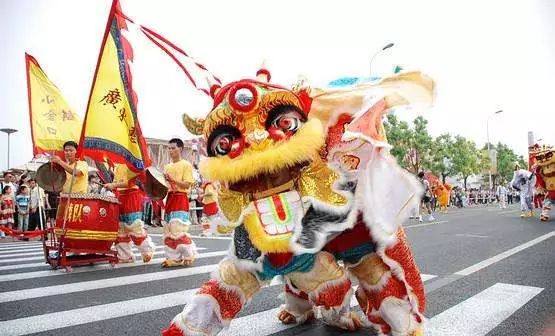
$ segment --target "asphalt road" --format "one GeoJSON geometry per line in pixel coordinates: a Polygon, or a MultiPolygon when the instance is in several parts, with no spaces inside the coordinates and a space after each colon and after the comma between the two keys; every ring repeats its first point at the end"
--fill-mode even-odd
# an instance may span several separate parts
{"type": "MultiPolygon", "coordinates": [[[[520,219],[516,207],[501,209],[491,206],[452,210],[449,214],[438,214],[434,222],[407,222],[405,227],[424,280],[427,293],[427,335],[437,336],[528,335],[555,336],[555,219],[543,224],[536,218],[520,219]]],[[[227,251],[229,239],[193,238],[200,248],[201,258],[190,268],[162,270],[159,265],[163,257],[160,230],[153,230],[153,239],[158,247],[154,262],[119,265],[113,270],[107,264],[76,268],[70,273],[61,270],[53,271],[43,263],[42,250],[39,242],[0,242],[0,335],[157,335],[183,307],[189,297],[202,283],[227,251]]],[[[374,335],[370,330],[347,333],[325,326],[318,322],[293,327],[281,325],[275,317],[275,309],[281,302],[278,296],[282,288],[277,281],[261,291],[231,324],[225,335],[374,335]]]]}

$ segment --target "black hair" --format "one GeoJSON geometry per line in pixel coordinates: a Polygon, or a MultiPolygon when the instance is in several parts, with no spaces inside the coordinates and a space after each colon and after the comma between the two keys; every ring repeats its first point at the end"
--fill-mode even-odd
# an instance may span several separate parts
{"type": "Polygon", "coordinates": [[[425,174],[423,171],[421,171],[418,173],[418,177],[420,178],[423,178],[425,174]]]}
{"type": "Polygon", "coordinates": [[[36,182],[36,179],[35,178],[31,178],[27,181],[29,182],[33,181],[36,182]]]}
{"type": "Polygon", "coordinates": [[[18,192],[18,194],[21,194],[24,190],[28,188],[26,184],[25,186],[24,184],[20,186],[18,192]]]}
{"type": "Polygon", "coordinates": [[[173,138],[169,140],[170,145],[171,144],[175,144],[178,148],[184,148],[184,144],[182,140],[178,138],[173,138]]]}
{"type": "Polygon", "coordinates": [[[9,185],[5,185],[2,189],[2,195],[3,195],[7,194],[7,190],[11,188],[11,186],[9,185]]]}
{"type": "Polygon", "coordinates": [[[74,147],[76,149],[78,148],[78,144],[74,141],[73,141],[69,140],[71,141],[66,141],[63,145],[63,149],[64,149],[68,146],[74,147]]]}

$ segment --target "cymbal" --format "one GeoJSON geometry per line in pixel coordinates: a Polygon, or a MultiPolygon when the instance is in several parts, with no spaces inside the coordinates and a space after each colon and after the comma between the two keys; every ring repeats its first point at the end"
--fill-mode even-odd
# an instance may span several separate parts
{"type": "Polygon", "coordinates": [[[144,187],[146,193],[150,198],[155,199],[161,199],[165,198],[168,192],[169,188],[168,184],[162,172],[161,172],[155,167],[150,166],[146,170],[146,179],[144,187]]]}
{"type": "Polygon", "coordinates": [[[62,166],[56,163],[52,162],[47,162],[39,167],[36,172],[36,180],[38,185],[48,192],[52,192],[57,193],[61,192],[66,181],[66,172],[62,166]]]}

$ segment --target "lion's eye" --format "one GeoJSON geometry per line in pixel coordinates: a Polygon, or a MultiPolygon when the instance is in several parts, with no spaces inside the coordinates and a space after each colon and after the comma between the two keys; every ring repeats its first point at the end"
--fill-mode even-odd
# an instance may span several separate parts
{"type": "Polygon", "coordinates": [[[286,134],[293,134],[297,132],[302,126],[306,120],[303,114],[295,108],[290,106],[279,106],[271,111],[269,114],[269,117],[266,124],[268,129],[272,128],[280,130],[286,134]]]}
{"type": "Polygon", "coordinates": [[[293,113],[280,116],[273,122],[273,126],[277,127],[284,131],[285,132],[295,132],[299,129],[302,124],[302,120],[301,122],[300,116],[292,115],[297,113],[293,111],[293,113]]]}
{"type": "Polygon", "coordinates": [[[208,143],[208,152],[209,156],[220,156],[227,155],[231,151],[233,142],[241,137],[239,131],[232,127],[223,127],[215,130],[209,138],[208,143]]]}

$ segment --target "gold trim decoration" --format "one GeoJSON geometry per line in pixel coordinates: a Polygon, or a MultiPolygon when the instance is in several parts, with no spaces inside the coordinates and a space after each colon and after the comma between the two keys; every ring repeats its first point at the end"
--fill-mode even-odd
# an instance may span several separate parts
{"type": "Polygon", "coordinates": [[[58,228],[53,231],[58,238],[63,235],[65,230],[65,238],[71,239],[94,240],[116,240],[118,232],[105,231],[81,230],[63,229],[58,228]]]}
{"type": "Polygon", "coordinates": [[[256,88],[258,96],[258,101],[253,110],[246,114],[236,112],[228,102],[229,96],[229,92],[220,104],[209,113],[204,122],[204,135],[208,138],[215,128],[223,124],[227,124],[235,127],[242,131],[247,131],[243,122],[251,116],[256,115],[258,121],[262,127],[267,119],[268,112],[275,107],[279,105],[292,105],[298,107],[301,111],[303,108],[299,99],[293,92],[288,90],[262,86],[261,84],[251,84],[256,88]]]}
{"type": "Polygon", "coordinates": [[[334,190],[334,185],[339,179],[340,175],[329,167],[317,155],[311,164],[301,171],[301,174],[297,181],[297,189],[302,196],[304,197],[308,196],[313,197],[324,203],[335,206],[344,206],[349,202],[345,197],[334,190]]]}
{"type": "Polygon", "coordinates": [[[182,117],[182,120],[184,125],[189,132],[195,135],[202,135],[203,133],[203,129],[205,121],[204,119],[200,118],[193,118],[188,115],[185,112],[182,117]]]}

